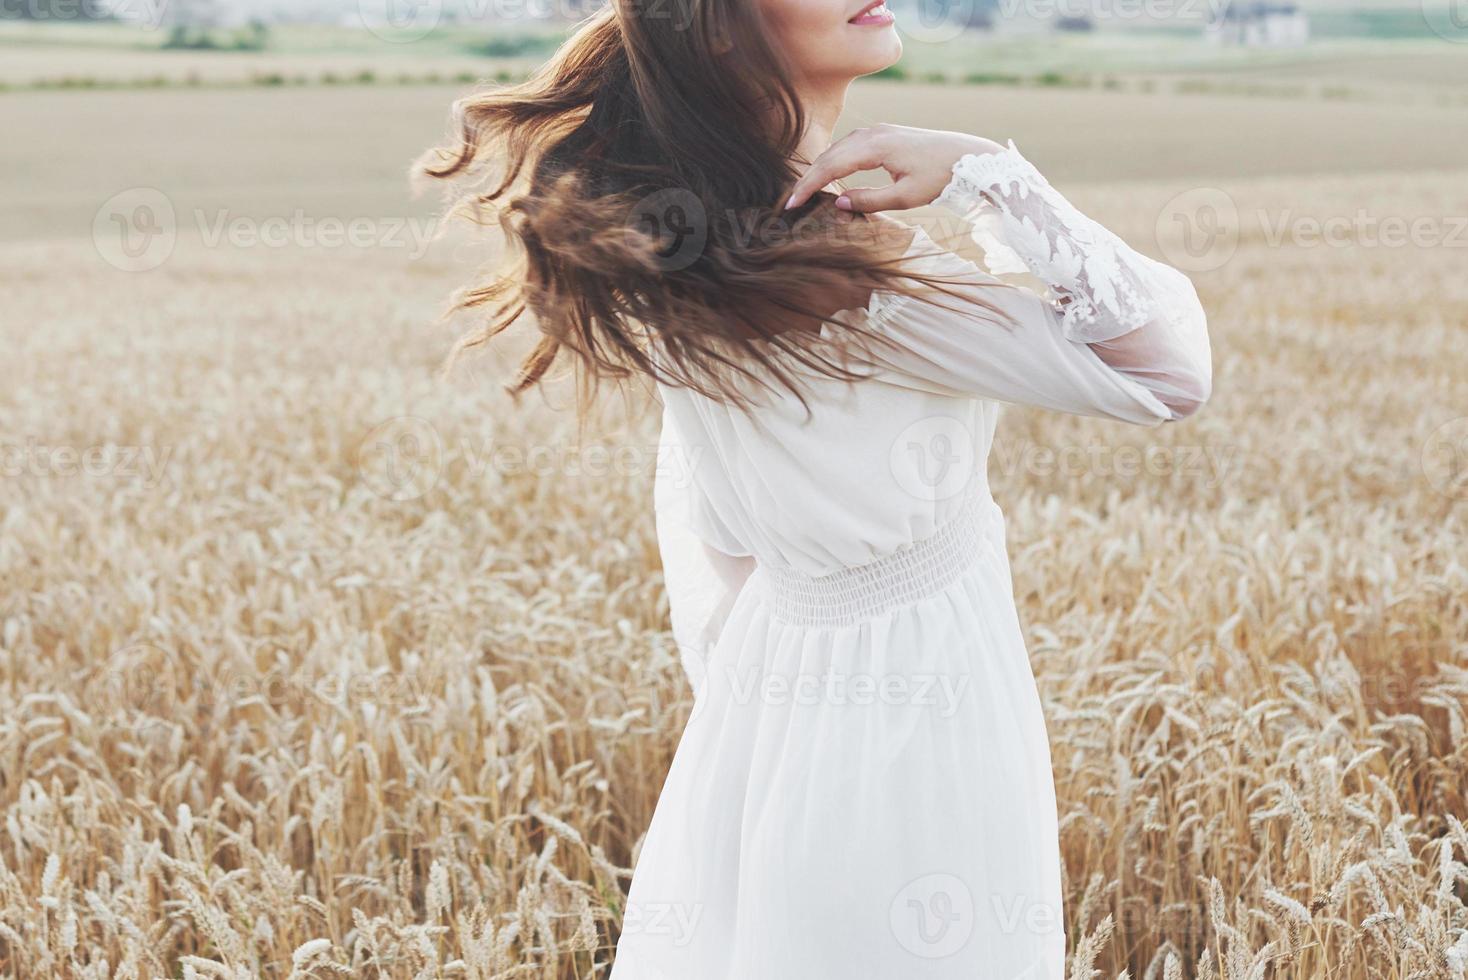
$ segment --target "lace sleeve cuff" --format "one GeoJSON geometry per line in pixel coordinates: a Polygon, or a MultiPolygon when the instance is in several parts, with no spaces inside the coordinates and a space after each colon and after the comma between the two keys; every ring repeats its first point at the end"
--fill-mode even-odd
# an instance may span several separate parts
{"type": "Polygon", "coordinates": [[[1164,315],[1149,282],[1149,261],[1132,250],[1121,239],[1073,207],[1018,150],[1012,140],[999,152],[966,155],[954,164],[951,181],[934,203],[973,221],[973,240],[984,249],[990,273],[1029,271],[1048,287],[1048,297],[1060,317],[1064,336],[1076,342],[1097,343],[1126,334],[1164,315]]]}

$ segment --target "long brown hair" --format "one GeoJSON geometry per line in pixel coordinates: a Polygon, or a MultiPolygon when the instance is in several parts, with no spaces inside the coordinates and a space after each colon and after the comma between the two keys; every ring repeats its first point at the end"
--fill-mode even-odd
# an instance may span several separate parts
{"type": "Polygon", "coordinates": [[[582,381],[646,376],[748,406],[751,387],[790,390],[804,401],[802,376],[862,377],[808,325],[838,324],[843,335],[868,334],[859,317],[839,325],[830,297],[865,296],[878,289],[907,294],[945,281],[906,270],[887,237],[872,233],[881,222],[835,210],[833,195],[822,192],[798,209],[782,210],[798,172],[792,158],[807,122],[783,58],[767,40],[755,4],[746,0],[660,0],[641,9],[637,0],[616,0],[584,21],[553,57],[525,83],[479,92],[456,103],[458,145],[432,150],[420,164],[425,175],[448,180],[476,221],[492,214],[522,255],[516,265],[460,292],[453,309],[491,308],[482,326],[462,338],[452,354],[486,343],[530,311],[542,334],[508,389],[517,394],[540,381],[563,348],[573,355],[582,381]]]}

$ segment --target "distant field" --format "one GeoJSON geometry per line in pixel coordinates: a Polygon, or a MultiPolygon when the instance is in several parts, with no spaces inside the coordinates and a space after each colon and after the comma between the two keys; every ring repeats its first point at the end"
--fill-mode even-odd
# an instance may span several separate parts
{"type": "MultiPolygon", "coordinates": [[[[526,338],[510,338],[445,383],[433,374],[456,332],[433,318],[489,248],[460,239],[420,241],[434,202],[408,197],[407,162],[443,132],[455,86],[0,93],[0,349],[0,814],[0,977],[33,978],[414,978],[604,980],[622,921],[625,887],[692,700],[671,643],[650,507],[657,416],[640,397],[578,433],[564,386],[514,405],[497,389],[526,338]],[[122,271],[151,250],[174,227],[179,240],[147,271],[122,271]],[[323,224],[365,226],[364,245],[335,243],[323,224]]],[[[1073,201],[1139,246],[1191,270],[1211,319],[1215,397],[1195,420],[1154,430],[1013,408],[1001,420],[990,477],[1007,516],[1017,598],[1054,746],[1072,976],[1089,980],[1462,980],[1468,788],[1468,131],[1461,108],[1415,103],[865,82],[855,88],[847,122],[900,121],[1012,137],[1073,201]]]]}
{"type": "MultiPolygon", "coordinates": [[[[228,208],[235,215],[271,215],[302,209],[314,214],[427,217],[438,206],[434,198],[413,199],[406,180],[409,161],[448,131],[450,105],[463,87],[368,87],[288,89],[255,89],[14,93],[0,97],[0,127],[24,137],[0,142],[0,167],[24,193],[0,194],[0,240],[70,237],[86,232],[103,201],[131,187],[163,189],[181,210],[228,208]]],[[[1396,173],[1468,167],[1468,110],[1373,103],[1316,104],[1303,101],[998,87],[937,86],[867,80],[855,87],[845,120],[850,127],[885,121],[970,131],[1016,141],[1058,179],[1101,181],[1309,174],[1396,173]]]]}
{"type": "MultiPolygon", "coordinates": [[[[121,84],[140,79],[162,78],[176,83],[191,79],[214,84],[244,81],[261,76],[303,77],[315,82],[328,72],[347,79],[365,71],[378,72],[385,83],[406,74],[417,79],[434,73],[447,78],[463,73],[490,75],[497,71],[526,72],[542,61],[564,35],[564,27],[517,28],[504,38],[481,31],[446,29],[408,43],[391,43],[364,30],[324,26],[289,25],[272,28],[266,51],[196,50],[163,50],[169,32],[114,24],[28,24],[0,21],[0,83],[24,86],[46,81],[93,79],[102,84],[121,84]],[[505,50],[524,52],[519,54],[485,54],[505,50]]],[[[237,32],[218,30],[210,35],[227,45],[237,32]]]]}
{"type": "Polygon", "coordinates": [[[1348,81],[1367,92],[1382,84],[1412,83],[1433,86],[1461,85],[1468,81],[1468,46],[1450,44],[1438,38],[1393,40],[1363,39],[1323,39],[1300,49],[1257,49],[1215,46],[1204,42],[1196,29],[1173,32],[1102,32],[1094,35],[966,36],[963,44],[907,42],[903,61],[917,73],[934,69],[947,71],[959,77],[968,72],[1029,75],[1051,72],[1079,75],[1152,75],[1233,76],[1263,83],[1286,79],[1348,81]]]}
{"type": "MultiPolygon", "coordinates": [[[[1468,104],[1468,43],[1451,44],[1423,28],[1419,35],[1396,38],[1339,36],[1320,39],[1300,51],[1218,47],[1204,42],[1197,22],[1165,31],[1106,29],[1090,35],[1055,34],[1036,23],[1026,30],[1003,29],[996,33],[915,30],[906,35],[902,71],[912,80],[941,75],[953,82],[1016,79],[1029,82],[1049,77],[1138,91],[1150,85],[1173,91],[1178,84],[1226,93],[1280,97],[1380,99],[1468,104]]],[[[272,28],[264,51],[161,50],[168,32],[105,24],[47,25],[0,21],[0,84],[18,86],[73,84],[120,85],[148,82],[245,85],[264,79],[318,83],[325,77],[347,80],[369,72],[376,82],[524,74],[541,61],[570,28],[557,24],[517,24],[505,30],[446,26],[420,39],[394,43],[357,28],[289,25],[272,28]]],[[[210,35],[226,45],[235,36],[228,30],[210,35]]],[[[1395,18],[1411,18],[1413,9],[1391,12],[1395,18]]]]}

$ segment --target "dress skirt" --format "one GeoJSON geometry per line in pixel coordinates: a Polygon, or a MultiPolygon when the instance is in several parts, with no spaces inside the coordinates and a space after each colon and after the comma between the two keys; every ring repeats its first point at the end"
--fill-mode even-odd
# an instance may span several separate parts
{"type": "Polygon", "coordinates": [[[817,577],[758,566],[741,592],[716,645],[636,863],[611,980],[1062,980],[1065,948],[1056,803],[1046,726],[1014,603],[1000,508],[985,494],[927,539],[872,563],[817,577]]]}

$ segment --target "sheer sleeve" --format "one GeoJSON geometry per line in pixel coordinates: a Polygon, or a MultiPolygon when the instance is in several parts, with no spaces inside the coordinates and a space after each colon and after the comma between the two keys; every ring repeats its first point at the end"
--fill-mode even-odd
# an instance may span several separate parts
{"type": "Polygon", "coordinates": [[[1211,395],[1211,353],[1205,315],[1191,281],[1180,271],[1132,250],[1121,238],[1080,212],[1061,196],[1011,142],[997,153],[966,155],[955,164],[951,181],[935,203],[973,221],[973,239],[984,249],[990,273],[1030,272],[1046,286],[1045,300],[1058,318],[1058,330],[1067,341],[1089,345],[1107,366],[1142,387],[1168,409],[1168,420],[1193,414],[1211,395]]]}
{"type": "Polygon", "coordinates": [[[671,410],[664,409],[654,490],[657,538],[669,602],[672,633],[684,671],[695,691],[703,684],[709,655],[720,634],[729,611],[754,565],[728,528],[716,519],[693,479],[694,451],[680,438],[671,410]]]}

